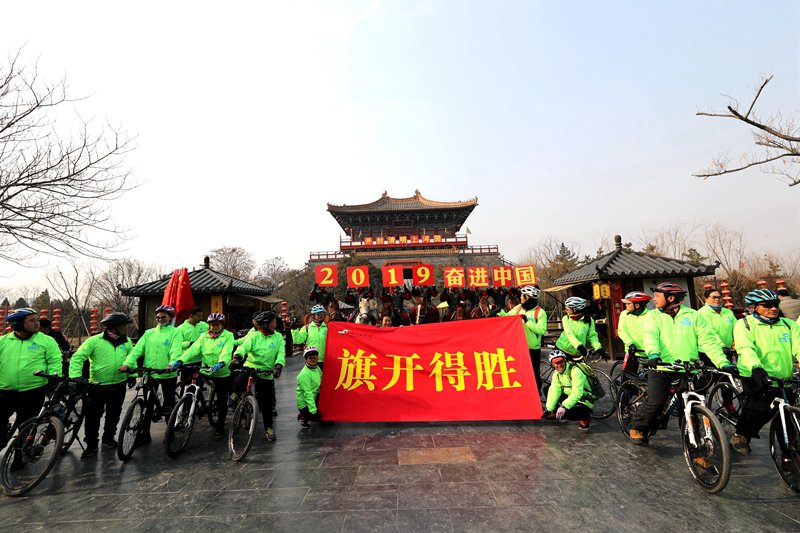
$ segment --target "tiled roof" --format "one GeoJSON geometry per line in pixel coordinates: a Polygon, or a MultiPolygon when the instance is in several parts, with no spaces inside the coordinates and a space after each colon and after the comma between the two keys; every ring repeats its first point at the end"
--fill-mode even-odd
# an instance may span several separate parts
{"type": "MultiPolygon", "coordinates": [[[[250,295],[261,295],[265,296],[270,294],[269,290],[256,285],[207,268],[189,272],[189,280],[192,292],[196,294],[205,293],[238,293],[250,295]]],[[[163,294],[171,276],[167,275],[161,279],[128,288],[120,288],[120,292],[126,296],[147,296],[163,294]]]]}
{"type": "Polygon", "coordinates": [[[467,201],[447,202],[442,202],[426,199],[417,189],[414,196],[407,198],[390,198],[385,190],[380,199],[370,203],[355,205],[338,205],[328,204],[328,211],[332,213],[352,213],[382,211],[406,211],[440,209],[463,209],[467,208],[471,211],[477,204],[477,197],[467,201]]]}
{"type": "Polygon", "coordinates": [[[663,277],[673,277],[677,276],[694,277],[714,274],[717,265],[699,265],[680,260],[651,255],[622,248],[618,248],[614,251],[563,276],[553,281],[553,285],[563,285],[603,279],[618,278],[663,277]]]}

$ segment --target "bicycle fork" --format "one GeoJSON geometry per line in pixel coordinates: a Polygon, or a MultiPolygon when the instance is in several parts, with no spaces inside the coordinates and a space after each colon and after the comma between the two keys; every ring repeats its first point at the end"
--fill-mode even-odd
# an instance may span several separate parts
{"type": "MultiPolygon", "coordinates": [[[[706,399],[702,395],[692,392],[684,392],[682,395],[684,403],[683,415],[686,422],[685,430],[688,434],[689,443],[695,448],[699,447],[695,434],[694,421],[691,415],[691,411],[694,405],[704,405],[706,399]]],[[[713,441],[713,436],[710,421],[707,416],[703,416],[703,432],[705,441],[713,441]]]]}

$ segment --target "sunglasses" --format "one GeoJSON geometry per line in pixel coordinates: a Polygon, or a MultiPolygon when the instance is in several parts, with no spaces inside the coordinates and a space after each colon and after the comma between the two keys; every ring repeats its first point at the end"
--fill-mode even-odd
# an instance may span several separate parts
{"type": "Polygon", "coordinates": [[[779,308],[779,301],[766,301],[768,302],[764,302],[757,304],[760,306],[765,308],[766,309],[779,308]]]}
{"type": "Polygon", "coordinates": [[[165,320],[170,318],[169,316],[165,315],[159,315],[154,318],[157,320],[165,320]]]}

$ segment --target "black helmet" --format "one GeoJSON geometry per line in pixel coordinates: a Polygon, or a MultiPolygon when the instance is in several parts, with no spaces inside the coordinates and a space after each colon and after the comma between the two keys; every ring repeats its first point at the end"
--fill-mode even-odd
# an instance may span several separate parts
{"type": "Polygon", "coordinates": [[[120,312],[112,312],[100,321],[100,325],[105,326],[111,326],[121,324],[129,324],[134,322],[129,316],[124,313],[120,312]]]}
{"type": "Polygon", "coordinates": [[[258,314],[254,319],[258,324],[267,324],[277,317],[276,312],[269,310],[271,311],[264,311],[258,314]]]}

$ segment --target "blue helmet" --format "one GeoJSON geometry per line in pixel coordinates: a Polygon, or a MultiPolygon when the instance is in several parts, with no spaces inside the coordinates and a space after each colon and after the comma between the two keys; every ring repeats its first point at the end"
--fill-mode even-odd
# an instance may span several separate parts
{"type": "Polygon", "coordinates": [[[569,298],[565,302],[565,307],[579,311],[585,309],[588,303],[584,298],[574,296],[569,298]]]}
{"type": "Polygon", "coordinates": [[[311,314],[322,313],[326,312],[325,311],[324,307],[321,305],[317,304],[312,307],[310,311],[311,314]]]}
{"type": "Polygon", "coordinates": [[[745,297],[745,304],[748,306],[753,306],[767,302],[778,302],[779,298],[776,293],[768,289],[757,289],[748,293],[745,297]]]}
{"type": "Polygon", "coordinates": [[[34,309],[30,308],[20,308],[16,309],[7,315],[6,322],[15,322],[24,320],[29,315],[38,314],[34,309]]]}

